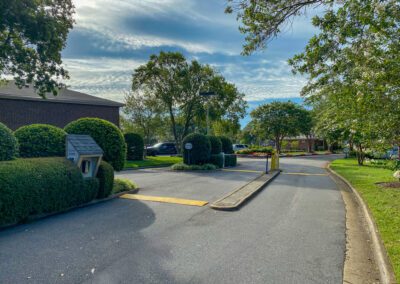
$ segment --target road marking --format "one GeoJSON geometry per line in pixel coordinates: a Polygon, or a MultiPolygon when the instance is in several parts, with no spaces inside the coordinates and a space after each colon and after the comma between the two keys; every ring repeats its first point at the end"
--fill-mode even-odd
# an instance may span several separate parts
{"type": "Polygon", "coordinates": [[[263,171],[249,170],[242,170],[226,169],[222,169],[222,171],[233,172],[242,172],[257,173],[264,173],[263,171]]]}
{"type": "Polygon", "coordinates": [[[319,174],[315,173],[316,174],[310,173],[294,172],[282,172],[282,174],[287,175],[296,175],[311,176],[327,176],[327,174],[321,174],[323,173],[319,174]]]}
{"type": "Polygon", "coordinates": [[[156,202],[169,203],[185,205],[193,206],[197,206],[202,207],[209,203],[206,201],[196,200],[184,199],[167,197],[153,196],[142,195],[134,194],[124,194],[120,196],[120,198],[136,200],[152,201],[156,202]]]}

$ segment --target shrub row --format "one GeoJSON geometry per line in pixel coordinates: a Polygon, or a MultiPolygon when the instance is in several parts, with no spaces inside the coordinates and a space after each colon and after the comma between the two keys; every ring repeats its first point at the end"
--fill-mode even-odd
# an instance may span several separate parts
{"type": "MultiPolygon", "coordinates": [[[[82,118],[68,124],[64,130],[51,125],[41,124],[34,124],[21,127],[15,131],[15,136],[5,125],[0,123],[0,161],[12,160],[18,156],[25,158],[40,157],[53,157],[65,155],[65,138],[67,134],[83,134],[90,135],[104,151],[103,159],[111,164],[116,171],[123,170],[126,158],[126,145],[124,137],[121,131],[115,125],[108,121],[96,118],[82,118]]],[[[138,137],[133,134],[126,137],[130,144],[130,149],[135,148],[135,155],[138,157],[143,157],[143,140],[140,136],[138,137]],[[141,154],[138,150],[142,150],[141,154]]]]}
{"type": "Polygon", "coordinates": [[[18,143],[15,137],[10,129],[4,125],[5,124],[0,123],[0,161],[6,161],[15,159],[18,155],[18,143]]]}
{"type": "MultiPolygon", "coordinates": [[[[184,163],[188,165],[204,165],[202,164],[210,163],[220,168],[224,167],[224,156],[220,153],[223,152],[229,155],[233,153],[232,144],[231,140],[229,138],[222,136],[206,136],[201,134],[193,133],[185,137],[182,144],[184,163]],[[185,143],[191,143],[193,148],[189,150],[185,149],[185,143]]],[[[228,160],[229,165],[234,164],[228,160]]]]}
{"type": "Polygon", "coordinates": [[[97,194],[97,181],[92,179],[85,182],[80,171],[73,163],[63,158],[33,158],[31,159],[20,159],[0,163],[0,225],[19,222],[27,218],[29,215],[61,211],[87,202],[94,198],[97,194]]]}
{"type": "Polygon", "coordinates": [[[235,167],[237,164],[237,156],[234,154],[226,154],[225,156],[224,154],[225,162],[225,167],[235,167]]]}
{"type": "Polygon", "coordinates": [[[11,161],[6,161],[0,162],[0,225],[13,224],[23,221],[31,215],[47,213],[57,212],[89,202],[94,199],[107,197],[111,193],[113,186],[114,172],[112,166],[104,162],[100,164],[98,178],[83,178],[80,169],[70,161],[64,158],[58,157],[52,158],[34,158],[18,159],[11,161]]]}

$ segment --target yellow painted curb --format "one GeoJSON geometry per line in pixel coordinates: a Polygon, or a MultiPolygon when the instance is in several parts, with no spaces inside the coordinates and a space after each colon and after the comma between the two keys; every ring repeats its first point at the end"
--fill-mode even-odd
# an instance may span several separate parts
{"type": "Polygon", "coordinates": [[[296,175],[311,176],[327,176],[327,174],[315,174],[309,173],[293,172],[282,172],[282,174],[287,175],[296,175]]]}
{"type": "Polygon", "coordinates": [[[120,196],[120,198],[136,200],[140,200],[157,202],[168,203],[186,205],[193,206],[197,206],[201,207],[204,206],[209,203],[206,201],[195,200],[185,199],[166,197],[154,196],[150,196],[134,194],[125,194],[120,196]]]}
{"type": "Polygon", "coordinates": [[[249,170],[242,170],[226,169],[222,169],[222,171],[233,172],[242,172],[257,173],[264,173],[263,171],[249,170]]]}

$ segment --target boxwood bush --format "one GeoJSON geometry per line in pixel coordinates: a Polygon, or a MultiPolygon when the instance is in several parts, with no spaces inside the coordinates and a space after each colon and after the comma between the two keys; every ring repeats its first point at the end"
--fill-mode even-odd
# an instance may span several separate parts
{"type": "Polygon", "coordinates": [[[56,212],[64,210],[90,201],[97,193],[96,181],[85,181],[78,167],[64,158],[42,158],[18,159],[11,161],[0,162],[0,225],[13,224],[25,220],[29,215],[36,214],[56,212]]]}
{"type": "Polygon", "coordinates": [[[5,161],[12,160],[18,156],[18,143],[13,133],[8,127],[1,123],[0,124],[0,161],[5,161]]]}
{"type": "Polygon", "coordinates": [[[142,136],[138,134],[134,133],[126,133],[124,136],[127,147],[127,160],[143,160],[144,148],[144,142],[142,136]]]}
{"type": "Polygon", "coordinates": [[[217,137],[221,140],[222,144],[222,151],[226,154],[232,154],[233,152],[233,147],[232,142],[228,137],[222,136],[217,137]]]}
{"type": "Polygon", "coordinates": [[[74,121],[70,123],[65,127],[65,131],[70,134],[86,134],[91,136],[104,151],[104,160],[110,163],[116,171],[122,170],[126,159],[126,144],[122,133],[119,128],[110,122],[102,119],[96,118],[81,118],[81,119],[74,121]]]}
{"type": "Polygon", "coordinates": [[[66,132],[62,129],[55,126],[44,124],[33,124],[31,125],[23,126],[15,131],[15,135],[19,143],[19,149],[20,157],[24,157],[28,158],[33,157],[42,157],[65,156],[65,142],[66,132]]]}
{"type": "Polygon", "coordinates": [[[224,154],[220,153],[221,154],[212,154],[210,157],[209,163],[210,163],[218,167],[219,168],[223,168],[224,166],[224,154]]]}
{"type": "Polygon", "coordinates": [[[237,156],[234,154],[225,154],[225,167],[235,167],[237,164],[237,156]]]}
{"type": "Polygon", "coordinates": [[[99,188],[97,196],[97,198],[104,198],[110,195],[112,191],[113,187],[114,177],[114,170],[112,166],[106,162],[102,161],[99,166],[97,177],[99,181],[99,188]]]}
{"type": "Polygon", "coordinates": [[[192,165],[192,164],[201,165],[207,163],[209,160],[211,152],[211,144],[209,139],[205,135],[193,133],[186,136],[183,140],[182,145],[184,161],[185,164],[192,165]],[[186,143],[191,143],[194,147],[190,150],[186,150],[184,146],[186,143]]]}
{"type": "Polygon", "coordinates": [[[207,136],[210,141],[211,145],[211,155],[216,154],[220,154],[222,151],[222,144],[221,139],[216,136],[209,135],[207,136]]]}

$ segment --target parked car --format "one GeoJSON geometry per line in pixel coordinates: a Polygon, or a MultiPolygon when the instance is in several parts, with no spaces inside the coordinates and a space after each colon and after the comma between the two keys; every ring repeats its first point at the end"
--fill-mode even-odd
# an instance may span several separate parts
{"type": "Polygon", "coordinates": [[[249,148],[248,147],[248,145],[244,144],[233,144],[233,151],[237,151],[245,149],[249,148]]]}
{"type": "Polygon", "coordinates": [[[162,143],[158,143],[152,146],[146,148],[146,152],[148,156],[154,156],[158,155],[167,154],[174,155],[178,153],[176,148],[175,143],[168,142],[164,142],[162,143]]]}

